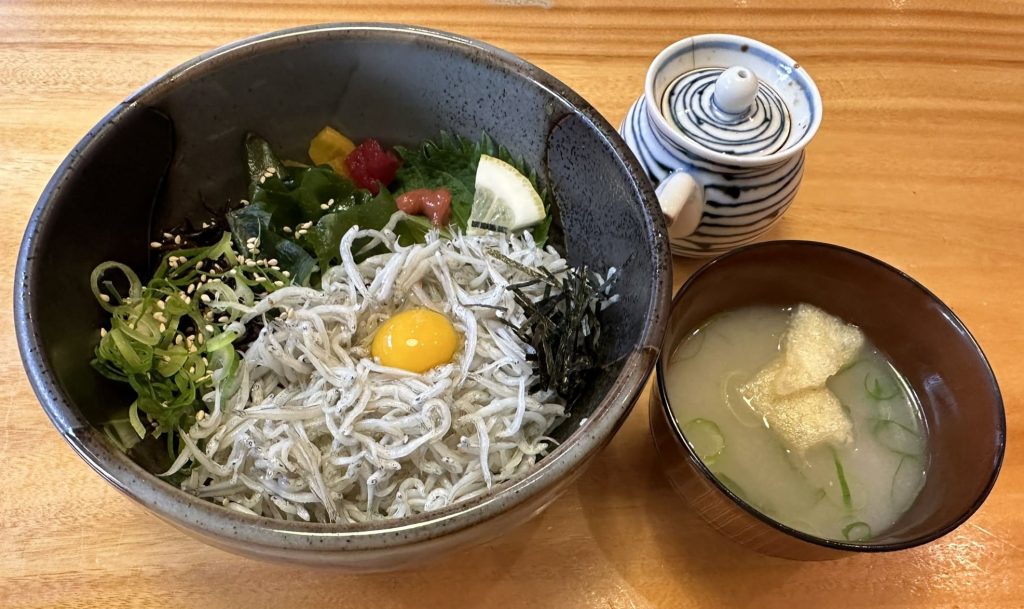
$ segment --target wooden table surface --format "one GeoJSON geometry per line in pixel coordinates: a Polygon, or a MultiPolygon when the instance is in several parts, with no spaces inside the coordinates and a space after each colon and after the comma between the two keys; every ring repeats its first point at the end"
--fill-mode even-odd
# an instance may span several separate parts
{"type": "MultiPolygon", "coordinates": [[[[1,0],[0,10],[0,293],[0,606],[7,607],[431,607],[959,607],[1024,607],[1024,455],[1015,440],[1024,423],[1024,343],[1020,310],[1024,299],[1024,6],[1019,3],[903,0],[731,0],[458,0],[426,5],[402,0],[338,2],[252,0],[231,5],[179,0],[36,2],[1,0]],[[733,32],[762,40],[794,56],[818,82],[826,109],[823,126],[808,150],[806,178],[795,205],[767,239],[798,238],[840,243],[888,261],[925,283],[957,312],[983,345],[1002,385],[1011,439],[1001,477],[984,507],[959,530],[925,547],[894,554],[861,556],[825,563],[803,563],[765,557],[734,545],[709,529],[676,497],[659,470],[647,425],[646,398],[639,403],[619,434],[583,478],[541,516],[501,539],[409,572],[360,576],[254,562],[205,546],[159,521],[101,480],[63,442],[39,407],[21,367],[11,322],[14,263],[25,223],[46,181],[75,142],[117,102],[158,74],[204,51],[242,37],[284,27],[328,21],[395,21],[430,26],[480,38],[525,57],[574,87],[615,125],[641,90],[646,67],[660,49],[681,37],[704,32],[733,32]]],[[[675,282],[680,284],[698,264],[678,261],[675,282]]]]}

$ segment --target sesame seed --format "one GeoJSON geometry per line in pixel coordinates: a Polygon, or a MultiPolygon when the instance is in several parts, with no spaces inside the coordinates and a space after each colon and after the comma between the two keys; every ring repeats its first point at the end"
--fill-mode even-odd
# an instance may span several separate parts
{"type": "Polygon", "coordinates": [[[194,284],[189,284],[187,287],[187,294],[191,294],[195,291],[196,287],[197,286],[193,283],[194,284]]]}
{"type": "Polygon", "coordinates": [[[211,299],[209,295],[204,293],[200,297],[201,301],[205,303],[207,303],[211,302],[211,299]]]}
{"type": "Polygon", "coordinates": [[[277,281],[274,281],[274,285],[278,287],[282,287],[284,286],[284,282],[279,280],[275,280],[277,281]]]}
{"type": "Polygon", "coordinates": [[[321,210],[325,210],[329,209],[330,206],[329,205],[325,203],[326,204],[321,204],[320,207],[321,210]]]}
{"type": "Polygon", "coordinates": [[[166,331],[167,327],[165,323],[160,323],[159,326],[159,330],[161,333],[166,331]]]}
{"type": "Polygon", "coordinates": [[[199,270],[203,268],[204,263],[201,259],[196,265],[195,269],[199,270]]]}
{"type": "Polygon", "coordinates": [[[331,198],[327,201],[327,205],[333,205],[335,201],[333,198],[331,198]]]}
{"type": "Polygon", "coordinates": [[[152,315],[154,319],[159,322],[166,322],[167,320],[166,316],[162,313],[158,311],[152,315]]]}
{"type": "Polygon", "coordinates": [[[275,258],[271,258],[268,262],[268,264],[272,265],[276,265],[278,264],[278,260],[275,258]]]}
{"type": "Polygon", "coordinates": [[[207,366],[210,364],[205,356],[203,358],[202,356],[202,361],[205,366],[207,366]]]}
{"type": "Polygon", "coordinates": [[[196,352],[197,351],[197,347],[194,345],[190,344],[188,347],[189,352],[192,353],[196,352]]]}
{"type": "Polygon", "coordinates": [[[282,229],[285,233],[290,233],[294,230],[291,227],[287,226],[283,226],[282,229]]]}
{"type": "Polygon", "coordinates": [[[157,300],[157,305],[158,309],[163,310],[164,310],[166,306],[166,302],[162,300],[157,300]]]}
{"type": "Polygon", "coordinates": [[[277,171],[276,167],[271,166],[266,169],[266,172],[272,175],[277,171]]]}
{"type": "Polygon", "coordinates": [[[253,279],[256,281],[261,281],[265,280],[265,277],[259,274],[254,274],[253,279]]]}
{"type": "Polygon", "coordinates": [[[179,345],[182,344],[182,337],[179,333],[175,336],[174,343],[175,345],[179,345]]]}
{"type": "Polygon", "coordinates": [[[104,328],[100,328],[100,336],[102,337],[106,336],[107,332],[108,331],[104,328]]]}
{"type": "Polygon", "coordinates": [[[161,247],[161,243],[156,241],[150,243],[151,248],[156,249],[160,248],[161,247]]]}
{"type": "Polygon", "coordinates": [[[110,302],[110,298],[109,295],[105,294],[101,294],[100,297],[100,299],[104,302],[110,302]]]}
{"type": "Polygon", "coordinates": [[[174,238],[174,243],[177,244],[181,244],[182,240],[180,235],[175,235],[174,238]]]}
{"type": "Polygon", "coordinates": [[[245,259],[244,256],[240,255],[236,255],[236,257],[237,263],[241,264],[244,263],[245,259]]]}
{"type": "Polygon", "coordinates": [[[202,224],[202,228],[204,229],[209,228],[210,224],[206,222],[203,222],[202,224]]]}
{"type": "Polygon", "coordinates": [[[201,421],[205,418],[206,412],[201,410],[196,413],[196,417],[195,417],[197,421],[201,421]]]}
{"type": "Polygon", "coordinates": [[[289,271],[285,270],[286,271],[282,271],[282,274],[286,277],[290,277],[290,275],[291,275],[289,271]]]}
{"type": "Polygon", "coordinates": [[[265,183],[266,178],[265,175],[261,175],[259,182],[261,184],[265,183]]]}
{"type": "Polygon", "coordinates": [[[168,232],[164,232],[162,236],[166,239],[172,239],[174,235],[168,232]]]}
{"type": "Polygon", "coordinates": [[[198,334],[196,342],[200,345],[202,345],[205,341],[205,336],[202,334],[198,334]]]}
{"type": "Polygon", "coordinates": [[[231,320],[230,319],[227,315],[219,317],[217,321],[220,323],[226,323],[231,320]]]}
{"type": "Polygon", "coordinates": [[[270,268],[275,271],[279,271],[281,270],[279,266],[275,265],[274,265],[270,267],[270,268]]]}
{"type": "Polygon", "coordinates": [[[205,325],[204,329],[205,329],[206,332],[212,333],[214,330],[213,326],[211,325],[205,325]]]}

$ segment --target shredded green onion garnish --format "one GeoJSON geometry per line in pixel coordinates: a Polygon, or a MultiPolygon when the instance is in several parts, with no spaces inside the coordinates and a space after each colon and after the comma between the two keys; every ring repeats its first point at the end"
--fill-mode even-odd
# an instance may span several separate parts
{"type": "Polygon", "coordinates": [[[228,384],[238,367],[234,343],[246,330],[238,320],[254,303],[256,294],[266,293],[290,283],[288,274],[279,270],[275,260],[251,260],[238,255],[233,247],[231,234],[227,232],[212,246],[181,249],[165,253],[150,281],[144,285],[130,268],[116,261],[99,264],[91,274],[91,287],[99,305],[111,315],[109,328],[103,328],[92,366],[107,378],[130,384],[137,394],[129,409],[127,419],[108,422],[106,433],[118,446],[128,449],[138,441],[126,437],[126,422],[140,440],[149,432],[156,438],[166,433],[169,454],[174,457],[174,435],[178,429],[188,428],[203,405],[202,395],[213,388],[214,373],[228,384]]]}

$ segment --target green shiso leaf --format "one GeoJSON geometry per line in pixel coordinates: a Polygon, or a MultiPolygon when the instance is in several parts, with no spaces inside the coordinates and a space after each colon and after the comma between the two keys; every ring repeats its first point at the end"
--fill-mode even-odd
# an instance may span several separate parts
{"type": "Polygon", "coordinates": [[[550,230],[553,200],[550,191],[543,187],[538,176],[522,159],[515,156],[506,148],[498,144],[485,133],[478,142],[456,135],[443,133],[435,140],[426,142],[415,148],[395,147],[403,162],[396,176],[396,194],[424,188],[447,188],[452,195],[451,222],[462,232],[467,229],[473,202],[477,166],[481,155],[485,154],[507,162],[528,179],[543,201],[547,215],[541,223],[529,229],[536,243],[542,246],[546,243],[550,230]]]}

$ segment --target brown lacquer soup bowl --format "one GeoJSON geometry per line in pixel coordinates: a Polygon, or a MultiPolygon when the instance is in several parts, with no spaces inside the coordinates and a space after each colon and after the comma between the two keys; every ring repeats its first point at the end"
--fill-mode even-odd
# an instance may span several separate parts
{"type": "Polygon", "coordinates": [[[676,294],[657,371],[658,382],[650,403],[650,425],[663,466],[674,487],[710,525],[734,541],[761,552],[782,557],[811,560],[837,558],[851,553],[901,550],[930,542],[954,530],[979,508],[996,481],[1004,453],[1006,429],[1002,399],[993,373],[977,342],[954,313],[933,294],[901,271],[866,255],[834,245],[797,241],[776,241],[743,247],[720,257],[700,268],[676,294]],[[715,314],[752,305],[788,306],[809,303],[858,326],[903,375],[918,398],[929,437],[929,464],[923,489],[894,525],[866,541],[855,542],[826,539],[792,529],[764,514],[718,479],[699,457],[670,409],[666,375],[672,355],[681,342],[715,314]]]}

